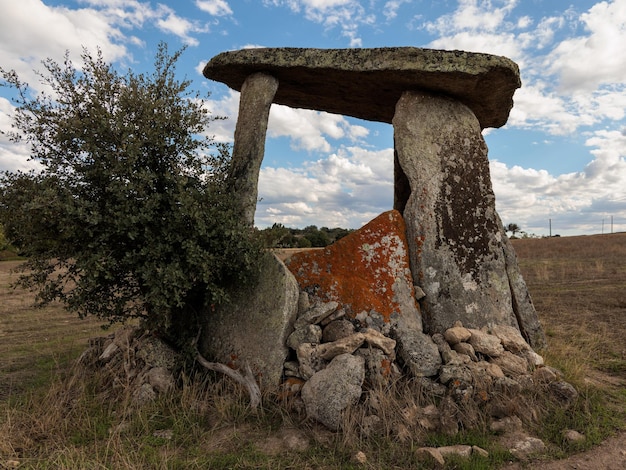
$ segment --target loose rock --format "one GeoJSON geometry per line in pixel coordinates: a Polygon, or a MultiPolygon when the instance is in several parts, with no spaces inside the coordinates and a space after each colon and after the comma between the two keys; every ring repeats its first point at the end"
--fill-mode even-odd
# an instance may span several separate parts
{"type": "Polygon", "coordinates": [[[497,357],[503,354],[504,349],[499,338],[477,329],[470,329],[471,336],[469,342],[477,353],[483,354],[492,357],[497,357]]]}
{"type": "Polygon", "coordinates": [[[305,384],[302,389],[302,397],[308,415],[332,430],[337,430],[341,428],[342,412],[349,406],[355,403],[361,395],[362,391],[361,387],[365,376],[364,362],[363,358],[349,354],[342,354],[335,357],[326,368],[314,374],[305,384]]]}

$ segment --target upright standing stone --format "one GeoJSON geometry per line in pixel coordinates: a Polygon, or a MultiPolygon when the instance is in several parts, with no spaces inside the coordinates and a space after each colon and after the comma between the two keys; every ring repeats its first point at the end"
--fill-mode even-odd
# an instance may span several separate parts
{"type": "Polygon", "coordinates": [[[546,336],[540,323],[534,306],[525,282],[521,274],[514,249],[508,237],[505,234],[503,237],[506,268],[512,295],[513,310],[516,316],[518,323],[520,332],[526,341],[535,349],[540,349],[547,346],[546,336]]]}
{"type": "Polygon", "coordinates": [[[297,312],[299,289],[294,277],[281,261],[269,252],[263,258],[257,280],[249,285],[234,285],[230,291],[231,301],[225,304],[216,306],[214,310],[206,315],[203,326],[203,334],[198,345],[201,353],[209,360],[224,363],[234,368],[243,368],[247,363],[258,377],[261,384],[266,390],[274,391],[278,389],[282,376],[284,363],[290,353],[285,343],[292,331],[297,312]]]}
{"type": "Polygon", "coordinates": [[[258,194],[258,181],[261,164],[264,156],[265,141],[270,108],[278,86],[278,81],[272,76],[261,73],[256,73],[247,77],[241,89],[238,118],[235,131],[232,161],[229,177],[229,182],[233,196],[239,199],[239,204],[243,213],[244,220],[253,226],[258,194]]]}
{"type": "Polygon", "coordinates": [[[496,324],[518,326],[513,308],[504,252],[503,234],[495,209],[495,200],[490,181],[487,148],[482,136],[479,121],[467,106],[450,98],[425,92],[412,91],[404,93],[398,102],[393,120],[398,172],[405,177],[409,187],[407,200],[396,197],[396,204],[404,209],[413,278],[426,294],[422,301],[424,329],[429,333],[443,333],[459,319],[464,326],[475,328],[496,324]]]}

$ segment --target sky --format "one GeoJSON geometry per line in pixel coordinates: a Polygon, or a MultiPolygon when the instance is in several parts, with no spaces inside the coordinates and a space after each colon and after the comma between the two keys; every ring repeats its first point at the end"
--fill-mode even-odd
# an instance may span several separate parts
{"type": "MultiPolygon", "coordinates": [[[[489,148],[490,171],[498,211],[504,224],[515,223],[528,234],[565,236],[626,231],[626,51],[626,0],[167,0],[0,0],[0,67],[15,70],[35,91],[42,88],[35,71],[44,69],[40,61],[49,58],[62,62],[66,50],[77,65],[83,48],[93,52],[98,48],[119,71],[150,72],[159,41],[166,41],[171,51],[188,46],[178,64],[179,77],[191,80],[193,89],[210,95],[207,103],[212,113],[229,119],[215,122],[206,132],[218,141],[232,142],[238,107],[238,93],[201,75],[205,63],[220,52],[255,47],[365,48],[404,46],[489,53],[506,56],[519,64],[523,86],[514,94],[514,106],[504,127],[482,131],[489,148]]],[[[262,228],[278,223],[298,229],[307,226],[357,228],[393,206],[393,126],[320,112],[272,105],[261,175],[255,225],[262,228]]],[[[38,163],[28,160],[28,148],[13,144],[0,134],[0,171],[36,168],[38,163]]],[[[0,88],[0,129],[8,130],[13,106],[9,89],[0,88]]]]}

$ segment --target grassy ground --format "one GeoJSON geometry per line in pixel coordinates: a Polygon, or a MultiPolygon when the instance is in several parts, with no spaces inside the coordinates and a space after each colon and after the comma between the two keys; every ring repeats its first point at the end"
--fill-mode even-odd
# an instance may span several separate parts
{"type": "Polygon", "coordinates": [[[12,281],[18,275],[11,272],[22,261],[1,261],[0,266],[0,402],[5,401],[10,397],[21,396],[48,383],[57,372],[64,369],[85,349],[86,339],[93,336],[102,335],[101,322],[93,320],[82,320],[70,315],[57,305],[41,309],[33,309],[34,297],[29,291],[11,288],[12,281]]]}
{"type": "MultiPolygon", "coordinates": [[[[264,397],[264,408],[255,413],[248,409],[246,393],[223,378],[210,375],[183,379],[182,390],[140,410],[133,410],[123,395],[112,401],[97,385],[97,381],[72,369],[73,360],[84,350],[87,338],[102,335],[98,321],[74,319],[56,305],[42,310],[32,309],[32,294],[9,288],[16,261],[0,262],[0,467],[65,469],[90,468],[220,468],[313,469],[376,468],[395,469],[425,468],[414,458],[414,450],[421,445],[474,444],[490,450],[490,458],[455,463],[449,468],[496,468],[512,458],[499,448],[494,437],[483,430],[461,433],[454,437],[412,432],[390,418],[382,437],[365,438],[355,427],[342,434],[333,434],[306,420],[302,413],[270,396],[264,397]],[[353,457],[360,449],[367,457],[367,464],[358,464],[353,457]]],[[[522,269],[551,345],[544,354],[550,364],[562,369],[567,379],[578,387],[581,396],[573,409],[565,410],[548,404],[544,417],[533,430],[549,444],[549,459],[594,445],[626,425],[626,288],[626,233],[599,236],[522,240],[513,241],[522,269]],[[571,427],[589,436],[585,444],[573,445],[563,442],[560,432],[571,427]]],[[[414,392],[409,385],[394,390],[406,398],[414,392]]]]}

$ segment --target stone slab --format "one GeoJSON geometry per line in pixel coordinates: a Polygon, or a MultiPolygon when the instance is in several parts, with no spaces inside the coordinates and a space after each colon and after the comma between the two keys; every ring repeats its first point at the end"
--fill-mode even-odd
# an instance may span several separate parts
{"type": "Polygon", "coordinates": [[[300,288],[307,292],[312,299],[323,302],[336,301],[346,309],[346,313],[349,318],[355,318],[360,312],[375,313],[382,318],[385,323],[396,322],[401,318],[409,328],[421,331],[422,327],[420,311],[414,296],[413,282],[409,264],[409,256],[405,234],[405,225],[399,211],[391,210],[380,215],[360,229],[339,240],[334,244],[323,249],[296,253],[286,263],[298,282],[300,288]]]}
{"type": "Polygon", "coordinates": [[[280,386],[284,364],[289,352],[285,342],[292,331],[297,311],[299,292],[297,283],[293,275],[275,255],[268,253],[263,259],[258,280],[248,285],[234,285],[231,294],[231,302],[220,306],[216,306],[215,311],[207,312],[203,329],[203,334],[198,345],[201,353],[209,360],[223,363],[235,369],[243,368],[247,362],[255,374],[264,390],[275,391],[280,386]]]}
{"type": "Polygon", "coordinates": [[[396,103],[405,90],[421,90],[443,94],[457,99],[470,108],[479,120],[481,127],[500,127],[506,123],[513,104],[513,94],[521,85],[518,66],[508,58],[489,54],[404,47],[367,49],[256,48],[221,53],[210,60],[203,70],[205,77],[222,82],[239,91],[249,75],[259,72],[271,75],[280,82],[273,102],[293,107],[320,110],[375,121],[391,123],[396,103]]]}

